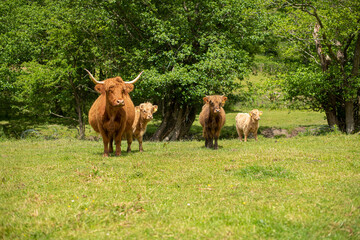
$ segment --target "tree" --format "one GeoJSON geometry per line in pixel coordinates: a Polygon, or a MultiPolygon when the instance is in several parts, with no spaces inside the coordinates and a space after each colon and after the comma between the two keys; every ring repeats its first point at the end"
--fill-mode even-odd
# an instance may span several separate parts
{"type": "Polygon", "coordinates": [[[299,98],[310,103],[311,107],[316,110],[320,109],[325,111],[329,127],[336,125],[349,134],[360,127],[359,107],[360,87],[359,67],[360,61],[360,1],[346,1],[336,0],[332,1],[322,0],[281,0],[275,2],[278,9],[278,17],[274,22],[274,32],[291,43],[291,47],[286,49],[290,52],[301,53],[303,62],[306,67],[299,67],[295,70],[290,72],[285,79],[284,87],[290,98],[299,98]]]}
{"type": "Polygon", "coordinates": [[[162,123],[153,136],[152,140],[177,140],[185,136],[190,128],[202,103],[202,99],[205,95],[218,94],[224,94],[233,99],[234,90],[239,87],[238,80],[242,79],[248,72],[252,54],[257,51],[263,33],[259,30],[263,22],[259,13],[257,1],[207,0],[193,1],[165,1],[154,0],[150,1],[116,1],[100,3],[113,21],[114,33],[123,49],[118,58],[123,70],[130,72],[137,68],[142,68],[146,69],[143,79],[137,86],[133,96],[136,104],[149,99],[158,104],[162,115],[162,123]]]}
{"type": "Polygon", "coordinates": [[[59,116],[78,123],[79,138],[84,138],[86,118],[85,113],[89,103],[90,94],[93,87],[83,69],[99,59],[102,59],[98,62],[105,62],[98,50],[97,44],[103,36],[106,31],[101,15],[101,10],[89,8],[88,1],[27,1],[17,0],[2,2],[3,7],[9,11],[0,19],[5,25],[0,34],[1,44],[1,64],[3,71],[0,71],[3,77],[5,87],[1,91],[10,92],[10,88],[5,86],[13,86],[14,90],[9,93],[12,111],[27,117],[36,117],[37,120],[48,119],[52,116],[59,116]]]}

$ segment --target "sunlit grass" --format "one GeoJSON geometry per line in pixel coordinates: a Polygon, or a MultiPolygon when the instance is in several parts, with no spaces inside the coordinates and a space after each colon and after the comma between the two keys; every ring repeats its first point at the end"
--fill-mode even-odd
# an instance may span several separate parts
{"type": "MultiPolygon", "coordinates": [[[[102,142],[69,139],[49,140],[22,140],[1,142],[0,169],[1,182],[0,199],[0,233],[3,238],[12,239],[44,238],[57,239],[61,238],[94,239],[111,238],[115,239],[130,238],[144,239],[148,238],[213,239],[225,238],[238,239],[303,239],[307,238],[354,239],[359,238],[360,174],[360,136],[356,135],[329,134],[325,136],[310,136],[276,140],[263,138],[256,142],[240,143],[237,139],[220,140],[220,149],[216,151],[203,148],[203,141],[159,142],[144,142],[144,154],[137,151],[117,157],[102,158],[102,142]]],[[[137,142],[133,148],[137,150],[137,142]]]]}

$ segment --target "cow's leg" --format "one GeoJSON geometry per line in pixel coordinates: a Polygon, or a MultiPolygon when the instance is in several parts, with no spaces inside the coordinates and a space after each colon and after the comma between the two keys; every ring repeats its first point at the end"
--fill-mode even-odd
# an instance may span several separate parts
{"type": "Polygon", "coordinates": [[[207,146],[205,147],[209,148],[213,148],[213,135],[212,130],[209,126],[206,130],[207,140],[207,146]]]}
{"type": "Polygon", "coordinates": [[[142,144],[143,140],[143,136],[141,136],[138,138],[139,146],[139,151],[142,152],[143,152],[143,148],[142,144]]]}
{"type": "Polygon", "coordinates": [[[215,136],[214,140],[215,139],[214,149],[216,149],[214,150],[218,149],[218,136],[215,136]]]}
{"type": "Polygon", "coordinates": [[[257,132],[256,130],[254,133],[254,137],[256,141],[258,141],[257,132]]]}
{"type": "Polygon", "coordinates": [[[208,147],[209,142],[208,137],[206,130],[206,127],[203,127],[203,136],[205,139],[205,147],[208,147]]]}
{"type": "Polygon", "coordinates": [[[113,153],[113,136],[111,136],[109,142],[109,153],[113,153]]]}
{"type": "Polygon", "coordinates": [[[109,155],[109,147],[108,149],[109,144],[109,140],[108,138],[103,136],[102,139],[103,137],[104,151],[103,156],[106,157],[110,156],[109,155]]]}
{"type": "Polygon", "coordinates": [[[109,155],[109,140],[110,140],[107,134],[103,128],[99,128],[99,130],[101,134],[103,140],[104,150],[103,156],[106,157],[110,156],[109,155]]]}
{"type": "Polygon", "coordinates": [[[236,127],[237,132],[239,137],[239,140],[242,141],[242,130],[240,128],[236,127]]]}
{"type": "Polygon", "coordinates": [[[208,148],[213,148],[213,137],[211,137],[213,136],[209,137],[208,142],[208,148]]]}
{"type": "Polygon", "coordinates": [[[248,138],[249,131],[244,131],[244,142],[247,142],[247,136],[248,138]]]}
{"type": "Polygon", "coordinates": [[[115,137],[115,143],[116,149],[115,156],[120,156],[121,154],[121,142],[122,134],[117,134],[115,137]]]}
{"type": "Polygon", "coordinates": [[[215,129],[214,136],[214,149],[217,150],[218,148],[218,140],[220,133],[220,129],[215,129]]]}
{"type": "Polygon", "coordinates": [[[128,144],[127,148],[127,152],[131,152],[131,145],[133,140],[132,131],[128,131],[126,134],[127,138],[127,146],[128,144]]]}
{"type": "Polygon", "coordinates": [[[240,131],[239,136],[239,140],[242,141],[243,140],[243,136],[244,132],[242,131],[240,131]]]}

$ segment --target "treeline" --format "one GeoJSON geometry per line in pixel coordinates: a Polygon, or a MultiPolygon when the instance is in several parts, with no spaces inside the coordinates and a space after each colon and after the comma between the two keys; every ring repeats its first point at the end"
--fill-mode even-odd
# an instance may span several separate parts
{"type": "Polygon", "coordinates": [[[246,94],[239,83],[251,72],[255,54],[263,54],[279,62],[283,67],[273,74],[272,87],[281,89],[289,101],[301,101],[309,108],[325,111],[330,126],[338,125],[343,131],[352,132],[360,127],[359,109],[360,81],[359,77],[360,47],[359,29],[360,5],[357,1],[319,1],[207,0],[191,1],[177,0],[167,1],[147,0],[109,1],[91,0],[8,0],[0,2],[0,117],[6,120],[18,118],[34,119],[38,121],[58,118],[78,126],[80,139],[84,137],[88,110],[97,95],[83,68],[89,69],[99,80],[119,75],[125,80],[133,79],[140,71],[145,70],[141,81],[136,84],[132,97],[135,104],[150,101],[159,105],[162,122],[153,137],[154,141],[166,138],[173,140],[181,139],[188,131],[201,107],[203,95],[225,94],[232,103],[246,100],[246,94]]]}

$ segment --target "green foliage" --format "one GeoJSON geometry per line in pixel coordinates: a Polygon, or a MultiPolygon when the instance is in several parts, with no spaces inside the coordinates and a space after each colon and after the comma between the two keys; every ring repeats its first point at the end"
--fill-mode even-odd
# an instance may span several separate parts
{"type": "Polygon", "coordinates": [[[359,116],[357,112],[358,104],[357,98],[360,92],[359,71],[360,54],[359,47],[360,37],[359,33],[360,5],[359,1],[298,1],[294,0],[288,1],[279,0],[272,3],[278,8],[277,14],[274,15],[272,29],[274,33],[290,43],[283,46],[283,57],[297,60],[297,62],[289,62],[287,73],[282,76],[284,81],[282,85],[288,95],[288,99],[297,99],[303,101],[306,105],[316,110],[324,110],[328,115],[329,125],[339,124],[340,129],[349,133],[360,126],[359,116]]]}
{"type": "Polygon", "coordinates": [[[1,92],[10,95],[10,100],[6,109],[12,108],[16,115],[50,117],[49,112],[64,116],[68,119],[76,119],[80,125],[89,106],[96,97],[91,90],[93,86],[86,76],[83,69],[88,68],[99,79],[120,75],[125,80],[132,78],[139,70],[147,70],[142,80],[133,93],[135,104],[148,100],[155,102],[175,101],[178,106],[199,107],[202,97],[208,94],[225,94],[229,96],[230,101],[236,101],[235,94],[240,85],[236,82],[243,79],[248,73],[253,54],[259,51],[259,45],[266,41],[266,29],[267,22],[263,9],[259,7],[262,1],[250,0],[241,2],[229,0],[200,1],[196,3],[179,1],[111,1],[81,0],[31,1],[16,0],[1,2],[1,9],[5,14],[0,16],[0,50],[2,85],[1,92]],[[6,87],[12,85],[13,89],[6,87]]]}
{"type": "MultiPolygon", "coordinates": [[[[138,87],[139,91],[134,92],[135,101],[152,100],[156,102],[167,102],[176,101],[180,106],[189,105],[199,106],[202,102],[202,96],[213,94],[225,94],[230,95],[230,100],[234,100],[233,93],[240,86],[236,83],[236,79],[243,79],[249,72],[250,55],[256,51],[257,42],[262,37],[259,33],[251,34],[251,30],[259,27],[253,20],[258,16],[251,9],[255,10],[255,2],[250,1],[245,4],[231,1],[201,1],[197,3],[184,3],[180,1],[175,1],[165,4],[161,1],[152,1],[134,21],[144,27],[142,32],[148,41],[134,42],[140,45],[139,49],[147,49],[141,64],[150,67],[138,87]],[[244,38],[238,38],[241,34],[244,38]]],[[[135,10],[126,9],[130,11],[137,11],[143,5],[139,3],[135,10]]],[[[139,52],[134,52],[135,58],[139,52]]]]}

